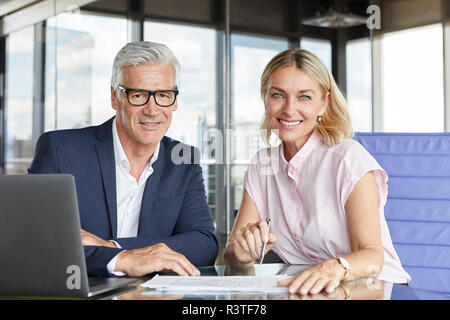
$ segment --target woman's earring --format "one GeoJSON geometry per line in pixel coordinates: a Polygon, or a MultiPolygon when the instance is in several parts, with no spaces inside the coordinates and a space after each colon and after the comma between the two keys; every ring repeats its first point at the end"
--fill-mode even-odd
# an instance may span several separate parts
{"type": "Polygon", "coordinates": [[[317,117],[317,121],[319,124],[322,120],[322,116],[320,115],[318,116],[317,117]]]}

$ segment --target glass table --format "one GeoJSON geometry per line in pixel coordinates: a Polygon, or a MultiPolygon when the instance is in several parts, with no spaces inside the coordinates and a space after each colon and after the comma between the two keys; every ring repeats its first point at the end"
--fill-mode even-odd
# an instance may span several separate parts
{"type": "MultiPolygon", "coordinates": [[[[350,300],[450,300],[450,296],[423,290],[412,288],[406,285],[400,284],[395,284],[371,278],[367,278],[344,282],[334,292],[327,294],[324,292],[314,295],[310,295],[288,294],[256,292],[252,293],[245,292],[181,292],[159,291],[142,287],[140,284],[152,278],[151,276],[138,278],[136,282],[128,287],[96,298],[104,299],[123,300],[344,300],[350,296],[350,300]]],[[[246,269],[240,269],[222,265],[218,266],[200,267],[201,276],[230,276],[234,275],[245,276],[260,276],[285,275],[292,276],[311,266],[308,265],[290,265],[274,263],[270,264],[255,265],[246,269]]]]}

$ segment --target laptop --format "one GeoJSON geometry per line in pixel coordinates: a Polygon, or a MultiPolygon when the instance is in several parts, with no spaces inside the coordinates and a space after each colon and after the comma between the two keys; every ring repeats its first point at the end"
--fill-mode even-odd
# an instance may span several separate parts
{"type": "Polygon", "coordinates": [[[137,280],[132,278],[88,278],[84,252],[81,239],[80,222],[75,180],[73,176],[68,174],[33,174],[29,175],[0,175],[0,296],[7,296],[84,297],[89,297],[127,286],[137,280]]]}

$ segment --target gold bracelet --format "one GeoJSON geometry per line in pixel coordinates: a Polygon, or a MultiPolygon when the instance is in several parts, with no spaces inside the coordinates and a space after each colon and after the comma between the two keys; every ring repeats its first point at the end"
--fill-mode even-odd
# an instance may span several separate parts
{"type": "Polygon", "coordinates": [[[340,284],[339,287],[341,287],[343,290],[345,294],[345,300],[351,300],[352,295],[351,294],[350,290],[342,284],[340,284]]]}

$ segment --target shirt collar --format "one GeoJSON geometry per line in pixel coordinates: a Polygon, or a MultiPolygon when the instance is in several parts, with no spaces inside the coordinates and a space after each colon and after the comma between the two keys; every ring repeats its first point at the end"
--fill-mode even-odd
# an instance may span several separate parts
{"type": "Polygon", "coordinates": [[[322,141],[319,135],[315,130],[300,150],[293,156],[289,162],[285,159],[284,152],[284,145],[282,141],[280,148],[280,157],[283,165],[289,173],[294,173],[296,169],[297,169],[301,166],[303,162],[312,152],[318,145],[322,141]]]}
{"type": "MultiPolygon", "coordinates": [[[[129,172],[130,168],[130,165],[127,157],[124,151],[118,135],[116,124],[116,118],[114,118],[112,126],[113,134],[113,141],[115,160],[116,165],[118,164],[122,165],[126,167],[129,172]]],[[[160,146],[160,142],[158,142],[158,143],[152,157],[148,163],[145,170],[150,170],[150,169],[152,165],[158,158],[160,146]]]]}

